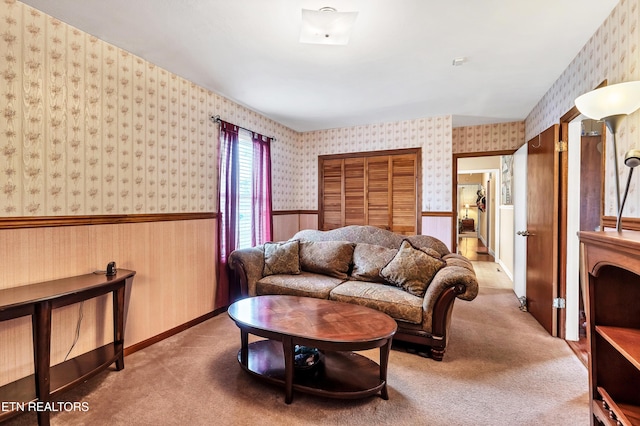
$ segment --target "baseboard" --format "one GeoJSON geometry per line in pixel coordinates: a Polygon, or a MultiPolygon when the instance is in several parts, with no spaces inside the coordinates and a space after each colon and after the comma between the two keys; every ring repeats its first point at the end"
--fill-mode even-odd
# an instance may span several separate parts
{"type": "Polygon", "coordinates": [[[161,341],[165,339],[188,329],[196,325],[227,311],[226,307],[224,308],[220,308],[171,329],[145,340],[124,348],[124,355],[127,356],[138,351],[161,341]]]}
{"type": "Polygon", "coordinates": [[[501,267],[503,271],[509,278],[513,283],[513,275],[511,271],[508,268],[507,269],[502,261],[503,260],[498,259],[498,263],[501,267]]]}

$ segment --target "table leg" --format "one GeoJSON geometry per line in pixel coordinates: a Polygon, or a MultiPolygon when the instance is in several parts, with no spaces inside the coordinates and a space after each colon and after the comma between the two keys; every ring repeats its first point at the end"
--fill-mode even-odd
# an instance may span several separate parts
{"type": "MultiPolygon", "coordinates": [[[[34,349],[36,395],[39,401],[46,403],[50,402],[50,353],[51,331],[51,304],[49,300],[39,303],[35,307],[35,314],[32,318],[34,349]]],[[[50,423],[50,412],[47,410],[40,410],[37,412],[38,426],[48,426],[50,423]]]]}
{"type": "Polygon", "coordinates": [[[389,399],[388,395],[387,386],[387,372],[388,362],[391,346],[392,339],[388,339],[385,345],[380,347],[380,380],[384,383],[381,392],[381,397],[386,400],[389,399]]]}
{"type": "Polygon", "coordinates": [[[242,329],[241,330],[241,363],[243,366],[248,368],[248,332],[242,329]]]}
{"type": "Polygon", "coordinates": [[[124,355],[123,351],[124,347],[124,309],[125,289],[125,285],[123,282],[122,285],[115,290],[114,289],[112,297],[113,303],[114,345],[114,346],[117,357],[116,362],[116,370],[120,371],[120,370],[124,369],[124,355]]]}
{"type": "Polygon", "coordinates": [[[283,350],[285,365],[285,404],[291,404],[293,397],[294,354],[293,342],[291,338],[284,338],[282,341],[283,346],[283,350]]]}

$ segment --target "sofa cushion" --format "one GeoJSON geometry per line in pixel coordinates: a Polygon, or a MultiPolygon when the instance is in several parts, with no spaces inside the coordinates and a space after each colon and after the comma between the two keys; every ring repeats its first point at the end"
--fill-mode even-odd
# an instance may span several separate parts
{"type": "Polygon", "coordinates": [[[383,312],[397,320],[415,324],[421,324],[423,316],[422,299],[407,292],[402,289],[384,284],[359,281],[347,281],[332,290],[329,297],[332,300],[356,304],[369,307],[383,312]]]}
{"type": "Polygon", "coordinates": [[[397,250],[377,245],[363,243],[359,243],[354,247],[353,260],[353,269],[351,275],[352,279],[361,281],[378,282],[384,282],[384,280],[380,275],[380,271],[396,254],[397,250]]]}
{"type": "Polygon", "coordinates": [[[300,274],[299,251],[299,242],[295,240],[279,243],[274,243],[268,242],[264,244],[264,263],[263,274],[264,276],[276,274],[300,274]]]}
{"type": "Polygon", "coordinates": [[[354,244],[346,241],[300,241],[300,266],[302,270],[322,274],[341,279],[346,279],[353,258],[354,244]]]}
{"type": "Polygon", "coordinates": [[[423,297],[429,284],[437,272],[447,264],[444,261],[431,255],[424,251],[414,247],[408,240],[404,240],[393,259],[381,270],[380,275],[387,281],[401,288],[418,297],[423,297]]]}
{"type": "Polygon", "coordinates": [[[323,275],[303,271],[298,275],[272,275],[264,277],[256,283],[256,295],[273,295],[277,294],[319,298],[324,299],[328,299],[330,292],[344,280],[323,275]]]}

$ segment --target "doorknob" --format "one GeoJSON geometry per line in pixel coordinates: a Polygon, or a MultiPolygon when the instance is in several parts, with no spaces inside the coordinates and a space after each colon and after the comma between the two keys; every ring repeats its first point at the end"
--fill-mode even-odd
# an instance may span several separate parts
{"type": "Polygon", "coordinates": [[[526,231],[519,231],[515,234],[520,235],[525,237],[533,235],[535,234],[529,233],[531,232],[525,230],[526,231]]]}

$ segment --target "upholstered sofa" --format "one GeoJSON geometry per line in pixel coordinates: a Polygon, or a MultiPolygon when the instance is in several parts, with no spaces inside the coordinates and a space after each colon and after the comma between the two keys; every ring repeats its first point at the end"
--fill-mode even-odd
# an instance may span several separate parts
{"type": "Polygon", "coordinates": [[[469,301],[477,296],[478,286],[473,266],[464,256],[451,253],[439,239],[424,235],[404,236],[376,227],[354,225],[328,231],[302,230],[285,242],[269,243],[232,252],[228,263],[238,276],[243,296],[282,294],[322,298],[368,306],[386,313],[396,320],[398,329],[394,339],[426,346],[418,352],[427,353],[435,360],[442,360],[446,349],[453,306],[456,298],[469,301]]]}

